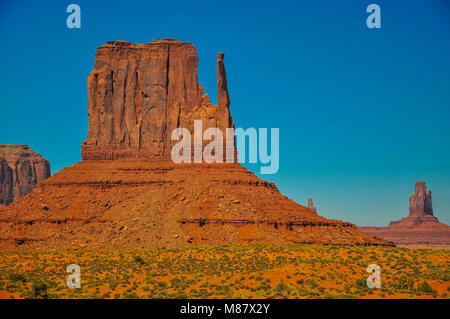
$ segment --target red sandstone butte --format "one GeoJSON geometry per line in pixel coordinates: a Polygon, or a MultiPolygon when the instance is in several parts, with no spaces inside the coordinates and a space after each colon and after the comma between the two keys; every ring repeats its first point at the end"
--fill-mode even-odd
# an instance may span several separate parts
{"type": "Polygon", "coordinates": [[[88,110],[89,120],[88,137],[82,146],[82,156],[84,160],[112,159],[136,157],[141,158],[164,157],[170,156],[172,147],[178,141],[171,141],[171,134],[174,129],[180,127],[186,128],[193,132],[193,120],[202,120],[204,129],[217,126],[225,134],[225,128],[234,127],[229,108],[230,102],[227,85],[224,63],[224,54],[220,52],[217,63],[218,106],[212,105],[207,94],[204,94],[202,85],[198,83],[197,73],[198,65],[198,57],[195,47],[190,43],[183,43],[173,39],[153,40],[147,44],[132,44],[126,41],[115,41],[104,44],[97,50],[94,69],[88,77],[88,110]]]}
{"type": "Polygon", "coordinates": [[[353,224],[324,218],[282,195],[274,184],[262,180],[238,163],[190,164],[175,164],[170,157],[172,143],[170,134],[173,129],[183,127],[193,130],[193,120],[202,120],[203,128],[218,127],[223,131],[234,126],[229,109],[230,104],[223,54],[219,54],[217,61],[217,84],[218,106],[212,105],[197,79],[198,58],[194,45],[171,39],[165,39],[137,45],[124,41],[108,42],[97,50],[94,69],[88,79],[88,110],[89,120],[88,137],[82,146],[82,162],[63,169],[42,183],[38,189],[0,211],[0,248],[80,249],[179,247],[190,245],[206,245],[264,243],[277,245],[295,243],[350,245],[394,245],[390,242],[361,233],[353,224]]]}
{"type": "Polygon", "coordinates": [[[431,196],[431,190],[426,190],[426,183],[418,180],[415,184],[415,192],[409,198],[409,216],[397,221],[392,221],[387,227],[359,227],[360,230],[370,235],[380,237],[393,242],[397,245],[407,247],[449,248],[450,248],[450,226],[439,222],[438,218],[433,215],[432,201],[431,196]]]}
{"type": "Polygon", "coordinates": [[[49,161],[41,157],[39,153],[32,151],[30,147],[26,145],[16,145],[0,144],[0,205],[5,205],[9,204],[20,197],[29,193],[42,181],[50,177],[50,166],[49,161]]]}

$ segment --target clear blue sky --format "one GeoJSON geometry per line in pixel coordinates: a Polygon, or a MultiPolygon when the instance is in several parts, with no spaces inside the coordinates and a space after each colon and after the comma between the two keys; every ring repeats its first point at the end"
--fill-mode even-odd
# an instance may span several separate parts
{"type": "Polygon", "coordinates": [[[231,99],[231,111],[239,127],[280,127],[280,172],[262,177],[277,184],[281,192],[304,205],[308,196],[312,196],[321,215],[362,225],[383,225],[408,215],[408,197],[416,180],[424,180],[432,190],[435,215],[449,225],[450,217],[450,2],[445,0],[401,1],[337,1],[333,0],[283,1],[83,1],[1,1],[0,5],[0,87],[1,107],[0,143],[26,143],[50,160],[53,173],[80,160],[80,146],[87,134],[87,103],[86,80],[93,67],[96,48],[107,41],[122,39],[137,43],[146,43],[156,38],[172,37],[195,45],[199,55],[199,79],[212,99],[216,101],[216,60],[218,52],[224,51],[231,99]],[[66,5],[78,3],[82,11],[82,28],[78,30],[66,28],[66,5]],[[366,28],[366,5],[377,2],[381,8],[382,29],[366,28]]]}

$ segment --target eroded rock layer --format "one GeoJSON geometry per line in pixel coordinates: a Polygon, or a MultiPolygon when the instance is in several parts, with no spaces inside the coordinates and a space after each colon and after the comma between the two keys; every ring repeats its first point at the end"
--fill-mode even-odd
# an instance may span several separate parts
{"type": "Polygon", "coordinates": [[[9,204],[20,197],[29,193],[43,180],[50,176],[50,166],[49,161],[41,157],[39,153],[32,151],[30,147],[26,145],[18,145],[0,144],[0,205],[5,205],[9,204]]]}

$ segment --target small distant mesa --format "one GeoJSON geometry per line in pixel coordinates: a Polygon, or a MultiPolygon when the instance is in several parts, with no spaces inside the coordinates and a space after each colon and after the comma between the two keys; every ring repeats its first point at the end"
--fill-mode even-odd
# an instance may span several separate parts
{"type": "Polygon", "coordinates": [[[431,190],[426,190],[426,185],[424,181],[417,181],[415,184],[415,192],[409,198],[409,216],[397,221],[391,221],[389,225],[385,227],[359,227],[359,229],[369,235],[380,237],[393,242],[398,246],[413,247],[446,248],[450,248],[450,226],[442,223],[434,215],[432,205],[431,190]]]}
{"type": "Polygon", "coordinates": [[[7,205],[20,197],[29,193],[38,186],[39,182],[48,178],[51,174],[49,161],[43,158],[39,153],[32,151],[30,146],[21,144],[14,145],[6,144],[0,144],[0,205],[7,205]]]}

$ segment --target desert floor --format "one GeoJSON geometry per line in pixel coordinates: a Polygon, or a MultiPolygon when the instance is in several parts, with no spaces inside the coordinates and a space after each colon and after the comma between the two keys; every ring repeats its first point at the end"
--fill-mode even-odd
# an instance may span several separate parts
{"type": "Polygon", "coordinates": [[[349,246],[323,246],[297,245],[277,247],[265,245],[247,245],[249,246],[192,247],[180,249],[108,250],[46,251],[29,250],[19,251],[0,251],[0,298],[450,298],[450,250],[443,250],[349,246]],[[369,275],[366,271],[368,264],[378,264],[381,269],[381,289],[368,289],[366,282],[369,275]],[[69,264],[78,264],[81,269],[81,288],[67,288],[66,281],[70,274],[65,271],[69,264]]]}

